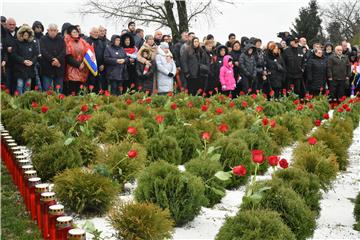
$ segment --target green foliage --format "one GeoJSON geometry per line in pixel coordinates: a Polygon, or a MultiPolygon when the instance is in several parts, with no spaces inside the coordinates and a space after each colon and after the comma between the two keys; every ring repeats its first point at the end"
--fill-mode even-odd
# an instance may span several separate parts
{"type": "Polygon", "coordinates": [[[241,129],[245,128],[248,118],[247,120],[247,115],[242,111],[236,109],[232,111],[227,113],[223,116],[222,121],[228,124],[229,125],[229,129],[241,129]]]}
{"type": "Polygon", "coordinates": [[[278,240],[294,240],[296,239],[294,235],[289,228],[289,227],[284,224],[281,218],[278,213],[274,211],[264,210],[246,210],[244,211],[239,211],[235,217],[230,217],[226,219],[225,224],[221,228],[219,232],[216,237],[216,240],[253,240],[257,239],[278,240]]]}
{"type": "Polygon", "coordinates": [[[21,108],[24,108],[31,109],[31,106],[33,102],[35,102],[40,106],[44,103],[46,99],[45,94],[39,91],[28,91],[23,94],[24,95],[19,96],[18,101],[21,108]]]}
{"type": "Polygon", "coordinates": [[[245,198],[241,206],[241,210],[260,209],[266,209],[275,211],[279,213],[284,223],[289,227],[296,237],[295,239],[304,240],[311,236],[316,226],[315,215],[308,207],[302,198],[293,190],[287,186],[281,181],[272,180],[270,181],[266,181],[258,182],[254,185],[251,186],[255,192],[265,186],[272,187],[268,190],[264,191],[261,199],[257,202],[249,201],[245,198]]]}
{"type": "Polygon", "coordinates": [[[211,207],[215,204],[221,201],[221,199],[225,194],[225,190],[224,188],[225,182],[219,179],[214,177],[215,173],[222,170],[222,167],[218,160],[214,159],[214,160],[202,158],[195,158],[190,161],[185,165],[186,171],[187,171],[196,176],[201,177],[205,185],[205,196],[208,200],[208,204],[207,207],[211,207]]]}
{"type": "Polygon", "coordinates": [[[288,145],[291,143],[292,139],[291,134],[286,127],[278,125],[274,128],[270,128],[269,132],[271,137],[277,144],[278,145],[283,147],[288,145]]]}
{"type": "Polygon", "coordinates": [[[316,174],[319,178],[322,189],[327,190],[331,187],[332,180],[336,179],[336,175],[338,170],[338,165],[336,156],[332,152],[326,145],[319,141],[316,145],[311,145],[306,142],[298,145],[298,147],[294,150],[293,154],[294,162],[294,166],[302,169],[310,173],[316,174]]]}
{"type": "Polygon", "coordinates": [[[106,127],[105,125],[107,122],[111,117],[107,112],[97,112],[93,113],[91,118],[88,122],[89,127],[94,130],[94,134],[97,136],[101,134],[101,133],[105,131],[106,127]]]}
{"type": "Polygon", "coordinates": [[[84,135],[80,135],[80,136],[76,138],[74,142],[77,148],[80,153],[84,165],[86,166],[94,162],[95,160],[98,149],[99,149],[98,144],[94,139],[88,138],[88,137],[84,135]]]}
{"type": "Polygon", "coordinates": [[[100,215],[106,212],[117,195],[115,184],[109,179],[100,175],[89,172],[87,169],[75,168],[66,170],[62,173],[54,177],[54,190],[57,194],[57,198],[73,211],[80,214],[100,215]]]}
{"type": "Polygon", "coordinates": [[[355,202],[354,212],[355,220],[358,222],[354,225],[354,229],[358,231],[360,231],[360,192],[359,192],[356,197],[355,202]]]}
{"type": "Polygon", "coordinates": [[[171,218],[168,208],[164,210],[152,203],[132,203],[118,203],[112,208],[109,215],[110,223],[116,231],[116,236],[118,239],[135,240],[147,239],[150,240],[157,240],[170,239],[173,228],[174,222],[171,218]]]}
{"type": "Polygon", "coordinates": [[[41,177],[43,181],[50,180],[58,173],[68,168],[72,168],[79,167],[83,165],[83,161],[80,152],[75,144],[65,145],[63,141],[59,141],[50,145],[44,145],[37,151],[33,155],[32,164],[33,162],[34,167],[37,171],[39,177],[41,177]]]}
{"type": "Polygon", "coordinates": [[[280,115],[286,112],[286,107],[283,102],[278,102],[268,101],[263,104],[264,109],[263,111],[266,116],[271,117],[278,115],[280,115]]]}
{"type": "Polygon", "coordinates": [[[272,176],[276,179],[280,179],[285,184],[291,188],[303,198],[306,204],[310,209],[318,214],[320,211],[320,201],[321,197],[320,188],[320,183],[318,177],[312,173],[308,173],[298,168],[292,167],[293,168],[283,169],[278,171],[272,176]]]}
{"type": "Polygon", "coordinates": [[[204,195],[205,188],[201,178],[196,177],[186,172],[181,173],[178,168],[164,161],[160,161],[153,163],[143,171],[138,179],[138,186],[135,192],[135,197],[138,202],[149,202],[158,204],[163,209],[168,208],[177,226],[182,225],[190,221],[199,213],[201,206],[206,204],[206,199],[204,195]]]}
{"type": "Polygon", "coordinates": [[[147,145],[148,159],[151,161],[164,160],[170,163],[172,163],[178,165],[182,163],[182,150],[179,146],[178,142],[177,141],[174,137],[165,135],[159,135],[149,139],[147,145]]]}
{"type": "Polygon", "coordinates": [[[335,117],[330,121],[329,128],[334,133],[340,137],[342,141],[342,145],[346,146],[347,148],[351,145],[352,141],[354,125],[351,119],[351,118],[342,119],[338,117],[335,117]]]}

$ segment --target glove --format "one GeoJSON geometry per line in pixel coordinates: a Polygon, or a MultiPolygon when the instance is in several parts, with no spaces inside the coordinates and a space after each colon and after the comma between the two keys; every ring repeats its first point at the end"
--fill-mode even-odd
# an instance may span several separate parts
{"type": "Polygon", "coordinates": [[[170,72],[168,75],[170,77],[174,77],[174,74],[170,72]]]}

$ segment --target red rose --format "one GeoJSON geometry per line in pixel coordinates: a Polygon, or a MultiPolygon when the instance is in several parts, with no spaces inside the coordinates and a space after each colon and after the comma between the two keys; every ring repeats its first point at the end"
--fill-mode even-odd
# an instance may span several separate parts
{"type": "Polygon", "coordinates": [[[34,108],[38,107],[38,106],[37,102],[32,102],[31,107],[34,108]]]}
{"type": "Polygon", "coordinates": [[[240,96],[246,95],[245,94],[245,92],[244,91],[240,91],[240,96]]]}
{"type": "Polygon", "coordinates": [[[35,86],[34,89],[36,91],[40,90],[39,89],[39,86],[35,86]]]}
{"type": "Polygon", "coordinates": [[[324,119],[329,119],[329,114],[328,113],[324,113],[323,116],[324,119]]]}
{"type": "Polygon", "coordinates": [[[136,116],[135,113],[131,112],[130,114],[129,112],[129,119],[131,120],[135,120],[136,116]]]}
{"type": "Polygon", "coordinates": [[[256,99],[257,97],[257,95],[256,94],[252,94],[251,97],[252,99],[256,99]]]}
{"type": "Polygon", "coordinates": [[[221,108],[217,108],[215,111],[217,115],[219,115],[223,113],[223,109],[221,108]]]}
{"type": "Polygon", "coordinates": [[[81,89],[85,88],[84,87],[81,83],[80,88],[81,89]]]}
{"type": "Polygon", "coordinates": [[[303,105],[301,104],[299,104],[296,109],[299,111],[303,110],[303,105]]]}
{"type": "Polygon", "coordinates": [[[211,136],[209,132],[203,132],[202,135],[202,139],[205,140],[210,140],[211,136]]]}
{"type": "Polygon", "coordinates": [[[201,107],[201,111],[206,112],[208,110],[208,106],[206,105],[202,105],[201,107]]]}
{"type": "Polygon", "coordinates": [[[135,136],[137,133],[137,129],[134,127],[128,127],[128,128],[127,132],[131,135],[135,136]]]}
{"type": "Polygon", "coordinates": [[[232,108],[236,105],[235,104],[232,100],[229,104],[229,107],[232,108]]]}
{"type": "Polygon", "coordinates": [[[255,163],[262,164],[264,161],[265,160],[263,155],[263,151],[261,150],[252,150],[252,159],[255,163]]]}
{"type": "Polygon", "coordinates": [[[349,107],[345,109],[348,113],[349,112],[351,111],[351,108],[349,107]]]}
{"type": "Polygon", "coordinates": [[[141,99],[138,99],[137,102],[139,104],[143,104],[145,102],[141,99]]]}
{"type": "Polygon", "coordinates": [[[42,106],[41,109],[42,113],[46,113],[48,111],[48,107],[46,106],[42,106]]]}
{"type": "Polygon", "coordinates": [[[177,104],[175,103],[173,103],[170,105],[171,109],[176,110],[177,108],[177,104]]]}
{"type": "Polygon", "coordinates": [[[85,112],[84,113],[88,111],[89,109],[87,104],[84,104],[81,108],[81,112],[85,112]]]}
{"type": "Polygon", "coordinates": [[[275,128],[276,126],[276,120],[271,120],[270,123],[271,128],[275,128]]]}
{"type": "Polygon", "coordinates": [[[220,132],[225,133],[227,132],[229,128],[227,124],[225,123],[221,123],[223,124],[220,124],[218,129],[219,129],[220,132]]]}
{"type": "Polygon", "coordinates": [[[129,158],[135,158],[137,155],[137,151],[135,150],[130,150],[127,154],[129,158]]]}
{"type": "Polygon", "coordinates": [[[158,117],[157,115],[155,119],[158,124],[161,124],[164,120],[164,116],[160,115],[158,115],[158,117]]]}
{"type": "Polygon", "coordinates": [[[133,83],[131,83],[130,88],[134,88],[135,86],[135,84],[133,83]]]}
{"type": "Polygon", "coordinates": [[[81,114],[77,116],[76,120],[81,123],[83,123],[91,119],[91,115],[85,114],[81,114]]]}
{"type": "Polygon", "coordinates": [[[286,159],[281,159],[279,162],[280,167],[284,169],[288,168],[288,163],[286,159]]]}
{"type": "Polygon", "coordinates": [[[340,109],[339,107],[337,111],[340,113],[341,113],[345,110],[344,109],[340,107],[340,109]]]}
{"type": "Polygon", "coordinates": [[[132,101],[131,99],[127,99],[126,102],[127,105],[129,105],[133,102],[132,101]]]}
{"type": "Polygon", "coordinates": [[[146,100],[146,103],[150,104],[152,101],[153,100],[149,97],[147,98],[146,98],[145,102],[146,100]]]}
{"type": "Polygon", "coordinates": [[[245,101],[242,102],[242,107],[244,108],[248,107],[248,103],[245,101]]]}
{"type": "Polygon", "coordinates": [[[257,106],[256,109],[257,113],[258,111],[259,113],[263,111],[263,107],[261,106],[257,106]]]}
{"type": "Polygon", "coordinates": [[[100,107],[98,104],[94,104],[93,107],[93,108],[96,112],[100,107]]]}
{"type": "Polygon", "coordinates": [[[107,90],[105,90],[104,93],[105,96],[108,97],[110,96],[110,92],[107,90]]]}
{"type": "Polygon", "coordinates": [[[208,95],[212,95],[213,93],[214,92],[210,90],[208,93],[210,94],[208,95]]]}
{"type": "Polygon", "coordinates": [[[142,86],[138,86],[137,90],[138,88],[138,91],[140,91],[142,90],[142,86]]]}
{"type": "Polygon", "coordinates": [[[14,93],[15,96],[19,96],[19,91],[17,89],[14,93]]]}
{"type": "Polygon", "coordinates": [[[174,96],[173,95],[173,92],[169,92],[167,95],[170,97],[174,96]]]}
{"type": "Polygon", "coordinates": [[[301,102],[299,101],[301,100],[298,99],[294,100],[293,104],[294,103],[296,105],[297,105],[301,102]]]}
{"type": "Polygon", "coordinates": [[[265,117],[262,119],[262,123],[264,127],[265,126],[269,124],[269,120],[265,117]]]}
{"type": "Polygon", "coordinates": [[[188,102],[187,105],[188,108],[192,108],[193,107],[193,103],[192,102],[188,102]]]}
{"type": "Polygon", "coordinates": [[[268,157],[268,161],[270,166],[277,166],[279,162],[279,157],[274,155],[268,157]]]}
{"type": "Polygon", "coordinates": [[[321,124],[321,120],[317,119],[316,121],[315,119],[315,126],[320,126],[321,124]]]}
{"type": "Polygon", "coordinates": [[[313,137],[309,137],[308,139],[308,143],[311,145],[315,145],[317,143],[317,139],[313,137]]]}
{"type": "Polygon", "coordinates": [[[94,88],[94,85],[89,85],[89,89],[91,92],[94,88]]]}
{"type": "Polygon", "coordinates": [[[309,109],[313,109],[313,104],[312,103],[308,103],[308,105],[307,105],[309,109]]]}
{"type": "Polygon", "coordinates": [[[232,173],[235,175],[239,176],[243,176],[246,175],[247,170],[246,170],[245,166],[241,165],[239,165],[237,166],[232,169],[232,173]]]}
{"type": "Polygon", "coordinates": [[[199,90],[198,88],[198,92],[200,95],[203,91],[204,90],[200,88],[199,90]]]}
{"type": "Polygon", "coordinates": [[[61,100],[63,100],[65,97],[65,95],[63,94],[59,94],[58,98],[61,100]]]}
{"type": "Polygon", "coordinates": [[[58,84],[54,87],[58,90],[60,90],[61,86],[61,85],[58,84]]]}

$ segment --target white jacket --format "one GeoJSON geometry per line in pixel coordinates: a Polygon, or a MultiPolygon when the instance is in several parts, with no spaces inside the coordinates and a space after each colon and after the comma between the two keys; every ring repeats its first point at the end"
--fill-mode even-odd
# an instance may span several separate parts
{"type": "Polygon", "coordinates": [[[172,57],[170,50],[167,54],[159,47],[157,51],[156,59],[157,73],[157,78],[158,92],[160,93],[173,91],[173,85],[174,77],[169,77],[168,74],[172,72],[175,77],[176,71],[176,66],[174,60],[173,60],[169,63],[167,59],[167,55],[172,57]]]}

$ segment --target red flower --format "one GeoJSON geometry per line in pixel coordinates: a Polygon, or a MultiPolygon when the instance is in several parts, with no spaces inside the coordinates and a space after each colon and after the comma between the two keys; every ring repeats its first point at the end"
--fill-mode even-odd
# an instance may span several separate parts
{"type": "Polygon", "coordinates": [[[229,107],[232,108],[236,105],[235,104],[232,100],[229,104],[229,107]]]}
{"type": "Polygon", "coordinates": [[[46,113],[48,111],[48,107],[46,106],[42,106],[41,109],[42,113],[46,113]]]}
{"type": "Polygon", "coordinates": [[[212,95],[213,93],[214,92],[210,90],[208,93],[210,94],[208,95],[212,95]]]}
{"type": "Polygon", "coordinates": [[[345,103],[343,105],[342,103],[342,108],[346,109],[346,108],[350,107],[345,103]]]}
{"type": "Polygon", "coordinates": [[[265,117],[262,119],[262,123],[264,127],[265,126],[269,124],[269,120],[265,117]]]}
{"type": "Polygon", "coordinates": [[[279,157],[274,155],[268,157],[268,161],[270,166],[277,166],[279,162],[279,157]]]}
{"type": "Polygon", "coordinates": [[[232,169],[232,173],[235,175],[239,176],[243,176],[246,175],[247,170],[246,169],[244,165],[239,165],[237,166],[232,169]]]}
{"type": "Polygon", "coordinates": [[[39,86],[35,86],[34,89],[36,91],[40,90],[39,89],[39,86]]]}
{"type": "Polygon", "coordinates": [[[294,100],[293,104],[294,103],[296,105],[297,105],[301,102],[299,101],[301,100],[298,99],[294,100]]]}
{"type": "Polygon", "coordinates": [[[131,99],[127,99],[126,102],[127,105],[129,105],[133,102],[132,101],[131,99]]]}
{"type": "Polygon", "coordinates": [[[84,87],[81,83],[80,88],[81,89],[85,88],[84,87]]]}
{"type": "Polygon", "coordinates": [[[303,110],[303,108],[304,108],[302,104],[299,104],[296,109],[299,111],[303,110]]]}
{"type": "Polygon", "coordinates": [[[220,132],[225,133],[227,132],[229,128],[227,124],[225,123],[221,123],[223,124],[220,124],[218,128],[220,132]]]}
{"type": "Polygon", "coordinates": [[[170,97],[174,96],[173,95],[173,92],[169,92],[167,95],[170,97]]]}
{"type": "Polygon", "coordinates": [[[223,109],[221,108],[217,108],[215,111],[217,115],[219,115],[223,113],[223,109]]]}
{"type": "Polygon", "coordinates": [[[244,91],[240,91],[240,96],[246,95],[245,94],[245,92],[244,91]]]}
{"type": "Polygon", "coordinates": [[[106,97],[110,97],[110,93],[107,89],[106,91],[105,89],[104,94],[106,97]]]}
{"type": "Polygon", "coordinates": [[[317,119],[316,121],[315,119],[315,126],[317,126],[317,127],[321,125],[321,120],[317,119]]]}
{"type": "Polygon", "coordinates": [[[141,91],[143,87],[142,86],[138,86],[137,90],[138,88],[138,91],[141,91]]]}
{"type": "Polygon", "coordinates": [[[89,85],[89,89],[91,92],[94,88],[94,85],[89,85]]]}
{"type": "Polygon", "coordinates": [[[288,163],[286,159],[281,159],[279,162],[280,167],[284,169],[288,168],[288,163]]]}
{"type": "Polygon", "coordinates": [[[276,120],[271,120],[270,123],[271,128],[275,128],[276,126],[276,120]]]}
{"type": "Polygon", "coordinates": [[[17,89],[14,93],[15,96],[19,96],[19,91],[17,89]]]}
{"type": "Polygon", "coordinates": [[[153,101],[152,100],[149,96],[148,98],[146,98],[145,102],[149,104],[153,101]]]}
{"type": "Polygon", "coordinates": [[[158,117],[157,115],[155,119],[158,124],[161,124],[164,120],[164,116],[160,115],[158,115],[158,117]]]}
{"type": "Polygon", "coordinates": [[[61,86],[58,84],[54,87],[58,90],[60,90],[61,86]]]}
{"type": "Polygon", "coordinates": [[[130,87],[131,89],[135,87],[135,84],[133,83],[131,83],[130,87]]]}
{"type": "Polygon", "coordinates": [[[324,113],[323,116],[324,119],[329,119],[329,114],[328,113],[324,113]]]}
{"type": "Polygon", "coordinates": [[[81,112],[87,113],[86,112],[90,109],[89,108],[87,104],[84,104],[81,108],[81,112]]]}
{"type": "Polygon", "coordinates": [[[137,129],[134,127],[128,127],[128,128],[127,132],[131,135],[135,136],[137,133],[137,129]]]}
{"type": "Polygon", "coordinates": [[[307,95],[305,96],[307,100],[311,100],[313,97],[313,96],[309,94],[305,94],[307,95]]]}
{"type": "Polygon", "coordinates": [[[177,104],[175,103],[173,103],[170,105],[171,109],[176,110],[177,108],[177,104]]]}
{"type": "Polygon", "coordinates": [[[135,150],[130,150],[127,154],[129,158],[135,158],[137,155],[137,151],[135,150]]]}
{"type": "Polygon", "coordinates": [[[308,105],[307,105],[309,109],[313,109],[313,104],[312,103],[308,103],[308,105]]]}
{"type": "Polygon", "coordinates": [[[345,109],[348,113],[349,112],[351,111],[351,108],[349,107],[345,109]]]}
{"type": "Polygon", "coordinates": [[[256,109],[257,113],[258,111],[259,113],[263,111],[263,107],[261,106],[257,106],[256,109]]]}
{"type": "Polygon", "coordinates": [[[256,94],[252,94],[251,97],[252,99],[256,99],[257,97],[257,95],[256,94]]]}
{"type": "Polygon", "coordinates": [[[193,103],[192,102],[188,102],[187,105],[188,108],[192,108],[193,107],[193,103]]]}
{"type": "Polygon", "coordinates": [[[61,100],[63,100],[65,97],[65,95],[63,94],[59,94],[58,98],[61,100]]]}
{"type": "Polygon", "coordinates": [[[91,119],[91,115],[85,114],[82,114],[78,115],[76,120],[81,123],[83,123],[91,119]]]}
{"type": "Polygon", "coordinates": [[[47,93],[47,95],[50,95],[48,96],[52,95],[52,91],[50,90],[48,90],[47,93]]]}
{"type": "Polygon", "coordinates": [[[264,161],[265,160],[263,155],[263,151],[261,150],[252,150],[252,159],[255,163],[262,164],[264,161]]]}
{"type": "Polygon", "coordinates": [[[338,111],[340,113],[341,113],[345,110],[342,108],[338,108],[337,112],[338,111]]]}
{"type": "Polygon", "coordinates": [[[129,119],[131,120],[135,120],[136,116],[135,113],[131,112],[130,114],[129,112],[129,119]]]}
{"type": "Polygon", "coordinates": [[[205,140],[210,140],[211,136],[209,132],[203,132],[202,135],[202,139],[205,140]]]}
{"type": "Polygon", "coordinates": [[[245,101],[242,102],[242,107],[244,108],[248,107],[248,103],[245,101]]]}
{"type": "Polygon", "coordinates": [[[317,139],[313,137],[309,137],[308,139],[308,143],[311,145],[315,145],[317,143],[317,139]]]}
{"type": "Polygon", "coordinates": [[[94,104],[93,107],[93,108],[96,112],[100,107],[98,104],[94,104]]]}
{"type": "Polygon", "coordinates": [[[198,88],[198,92],[200,95],[203,91],[203,89],[201,87],[199,90],[198,88]]]}
{"type": "Polygon", "coordinates": [[[202,105],[201,107],[201,111],[206,112],[208,110],[208,106],[206,105],[202,105]]]}
{"type": "Polygon", "coordinates": [[[290,84],[290,88],[294,89],[292,88],[294,88],[294,84],[290,84]]]}
{"type": "Polygon", "coordinates": [[[143,104],[145,102],[141,99],[138,99],[137,102],[139,104],[143,104]]]}
{"type": "Polygon", "coordinates": [[[287,92],[286,89],[282,89],[283,96],[284,94],[285,96],[287,92]]]}
{"type": "Polygon", "coordinates": [[[38,107],[38,106],[37,102],[32,102],[31,107],[34,108],[38,107]]]}

